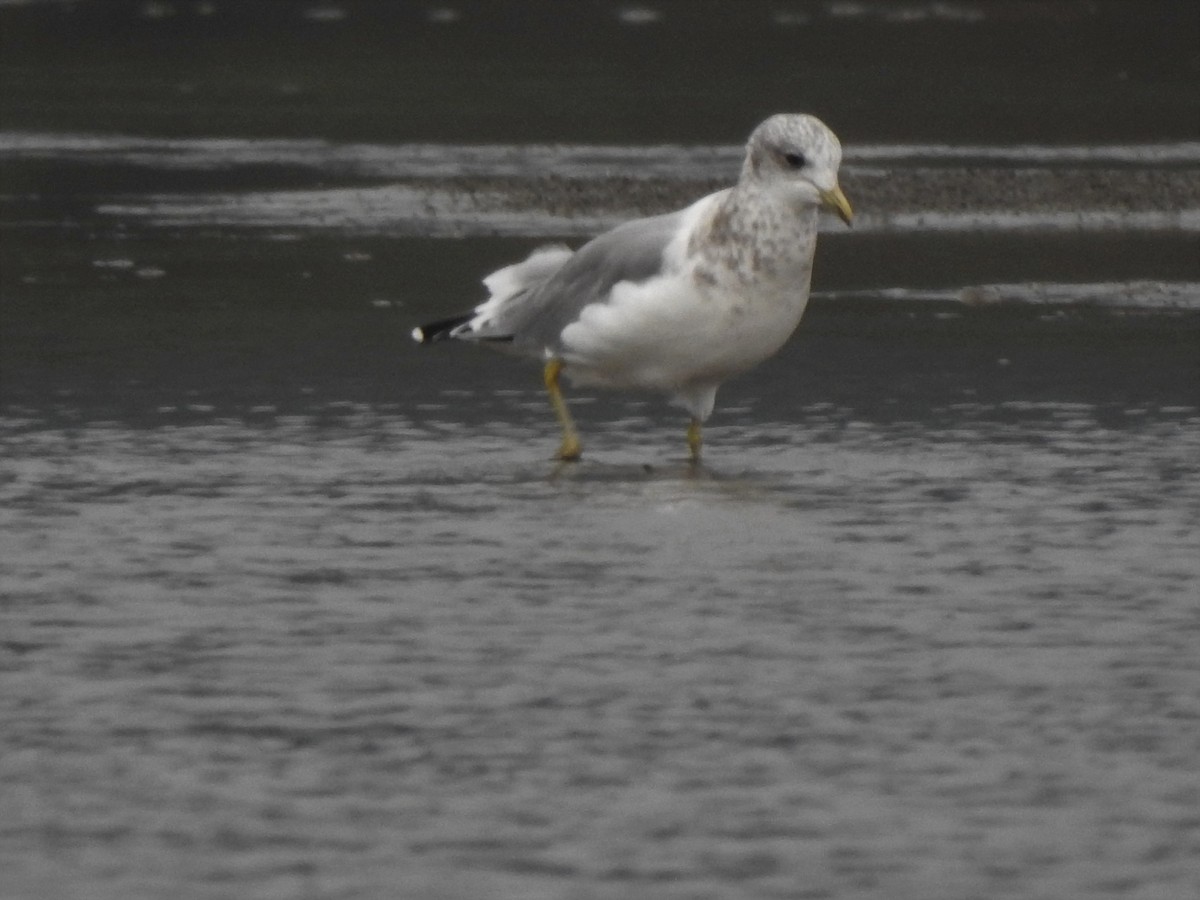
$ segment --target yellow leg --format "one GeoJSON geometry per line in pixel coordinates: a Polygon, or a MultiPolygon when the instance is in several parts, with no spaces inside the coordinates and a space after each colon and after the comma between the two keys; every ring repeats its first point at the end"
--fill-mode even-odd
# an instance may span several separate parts
{"type": "Polygon", "coordinates": [[[696,463],[700,462],[702,443],[702,422],[698,419],[692,417],[687,432],[687,441],[689,449],[690,462],[696,463]]]}
{"type": "Polygon", "coordinates": [[[562,430],[562,442],[556,458],[566,461],[578,460],[582,454],[582,446],[559,385],[559,377],[564,365],[560,359],[551,358],[544,367],[544,382],[552,405],[562,430]]]}

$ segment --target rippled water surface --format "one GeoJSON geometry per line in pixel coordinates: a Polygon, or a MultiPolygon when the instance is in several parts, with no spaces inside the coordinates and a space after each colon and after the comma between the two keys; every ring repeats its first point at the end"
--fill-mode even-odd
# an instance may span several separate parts
{"type": "Polygon", "coordinates": [[[565,23],[557,4],[0,3],[0,899],[283,898],[730,898],[1125,898],[1175,900],[1200,891],[1200,255],[1200,148],[1193,7],[1185,3],[594,3],[565,23]],[[683,417],[656,398],[571,391],[587,455],[574,466],[550,461],[557,433],[534,367],[470,348],[411,344],[410,327],[481,300],[480,277],[549,240],[577,241],[628,216],[675,207],[734,178],[743,133],[775,108],[813,108],[842,132],[857,229],[825,223],[806,321],[778,357],[722,388],[699,469],[684,463],[683,417]]]}
{"type": "MultiPolygon", "coordinates": [[[[8,422],[0,534],[5,545],[5,852],[18,896],[70,896],[79,879],[96,879],[83,896],[231,896],[247,885],[255,896],[897,896],[1021,895],[1034,884],[1046,896],[1171,895],[1195,878],[1198,580],[1200,417],[1195,409],[1106,420],[1087,404],[1049,404],[995,411],[966,402],[933,423],[870,421],[833,407],[798,409],[799,424],[750,417],[712,431],[712,467],[693,473],[661,452],[674,435],[614,421],[596,437],[596,460],[559,470],[522,426],[473,428],[368,408],[250,423],[222,420],[136,429],[105,421],[47,430],[8,422]]],[[[515,418],[539,397],[508,398],[515,418]]]]}

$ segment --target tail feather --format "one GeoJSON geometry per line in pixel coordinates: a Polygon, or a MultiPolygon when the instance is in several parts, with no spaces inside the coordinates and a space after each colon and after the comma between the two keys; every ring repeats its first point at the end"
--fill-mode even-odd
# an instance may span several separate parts
{"type": "Polygon", "coordinates": [[[478,312],[474,312],[458,315],[414,328],[411,334],[414,340],[424,345],[444,340],[459,339],[483,342],[505,343],[514,341],[511,334],[478,334],[474,330],[463,327],[476,318],[478,312]]]}
{"type": "Polygon", "coordinates": [[[456,339],[470,342],[513,343],[515,331],[526,315],[528,298],[543,287],[574,253],[564,245],[558,244],[538,248],[524,261],[503,268],[482,279],[491,296],[473,310],[419,326],[412,331],[413,340],[423,344],[456,339]]]}
{"type": "Polygon", "coordinates": [[[463,313],[413,328],[412,336],[415,341],[422,344],[428,344],[451,338],[453,330],[474,318],[475,312],[463,313]]]}

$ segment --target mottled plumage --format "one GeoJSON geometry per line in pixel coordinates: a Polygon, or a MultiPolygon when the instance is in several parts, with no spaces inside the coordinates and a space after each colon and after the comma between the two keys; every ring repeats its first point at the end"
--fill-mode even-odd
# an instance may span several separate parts
{"type": "Polygon", "coordinates": [[[719,383],[775,354],[797,326],[807,303],[820,206],[831,206],[849,223],[851,210],[836,181],[842,151],[835,135],[817,119],[806,115],[776,115],[765,121],[751,135],[739,180],[734,187],[706,196],[680,212],[626,222],[572,252],[562,245],[540,248],[524,261],[502,269],[483,279],[491,297],[471,312],[416,329],[413,338],[426,343],[445,338],[488,343],[544,362],[546,384],[563,428],[562,458],[577,458],[580,442],[557,387],[560,371],[578,383],[663,392],[693,416],[688,440],[694,460],[700,455],[700,424],[710,416],[719,383]]]}

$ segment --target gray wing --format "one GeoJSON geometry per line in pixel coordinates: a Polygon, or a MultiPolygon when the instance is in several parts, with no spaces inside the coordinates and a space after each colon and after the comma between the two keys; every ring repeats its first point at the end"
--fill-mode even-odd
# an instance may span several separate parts
{"type": "Polygon", "coordinates": [[[644,282],[660,274],[663,269],[664,251],[674,236],[683,215],[681,211],[627,222],[597,237],[583,246],[534,291],[514,307],[504,323],[516,349],[541,355],[545,348],[557,351],[563,329],[578,318],[583,308],[591,304],[606,302],[614,286],[622,282],[644,282]]]}

